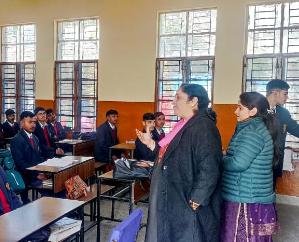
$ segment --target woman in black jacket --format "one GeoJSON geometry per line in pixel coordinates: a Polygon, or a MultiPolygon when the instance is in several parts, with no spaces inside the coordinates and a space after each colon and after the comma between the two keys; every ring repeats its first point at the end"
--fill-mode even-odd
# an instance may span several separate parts
{"type": "Polygon", "coordinates": [[[217,128],[215,124],[215,117],[208,109],[209,100],[207,92],[202,86],[194,84],[184,84],[178,89],[173,102],[175,112],[181,119],[169,134],[156,145],[149,133],[143,133],[137,130],[137,134],[141,141],[158,154],[156,160],[151,182],[150,204],[147,231],[146,234],[146,242],[208,242],[219,241],[220,213],[220,204],[221,200],[220,196],[219,181],[221,172],[220,167],[222,155],[221,139],[217,128]]]}

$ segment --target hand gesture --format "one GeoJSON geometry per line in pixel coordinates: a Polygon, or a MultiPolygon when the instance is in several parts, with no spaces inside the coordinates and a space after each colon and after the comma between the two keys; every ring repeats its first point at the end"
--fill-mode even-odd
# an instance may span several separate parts
{"type": "Polygon", "coordinates": [[[154,141],[151,136],[151,134],[149,130],[149,128],[147,128],[146,131],[146,133],[141,132],[140,130],[136,129],[136,134],[137,136],[143,144],[144,144],[148,147],[151,147],[153,145],[154,141]]]}

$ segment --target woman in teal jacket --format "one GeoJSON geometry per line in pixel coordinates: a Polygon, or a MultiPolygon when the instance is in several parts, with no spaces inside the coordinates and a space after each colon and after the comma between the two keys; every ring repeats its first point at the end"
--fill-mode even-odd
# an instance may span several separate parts
{"type": "Polygon", "coordinates": [[[237,108],[235,112],[238,122],[237,127],[223,158],[222,192],[224,203],[222,222],[221,241],[226,242],[230,242],[234,241],[238,242],[245,241],[264,242],[272,241],[272,235],[275,231],[277,227],[277,222],[274,204],[275,200],[275,193],[273,190],[273,161],[276,160],[277,149],[275,144],[277,131],[275,127],[273,115],[269,111],[269,105],[267,99],[262,95],[256,92],[245,92],[240,95],[240,100],[237,108]]]}

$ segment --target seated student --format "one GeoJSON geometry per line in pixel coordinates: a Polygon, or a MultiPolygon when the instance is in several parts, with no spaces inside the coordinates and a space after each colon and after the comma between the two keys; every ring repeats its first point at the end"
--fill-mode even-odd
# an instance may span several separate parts
{"type": "Polygon", "coordinates": [[[7,180],[6,175],[2,167],[0,165],[0,216],[13,210],[21,206],[22,205],[17,196],[10,188],[9,184],[7,180]]]}
{"type": "Polygon", "coordinates": [[[16,122],[15,121],[15,111],[11,109],[7,109],[5,112],[6,117],[6,121],[2,124],[3,134],[4,134],[4,138],[11,138],[13,137],[19,132],[20,128],[18,123],[16,122]]]}
{"type": "MultiPolygon", "coordinates": [[[[30,185],[35,186],[40,186],[43,180],[48,178],[45,175],[45,174],[27,170],[28,166],[29,167],[35,166],[43,161],[41,154],[41,151],[38,138],[33,134],[36,126],[36,120],[35,116],[32,112],[28,111],[23,111],[20,116],[20,123],[22,128],[20,131],[11,141],[10,147],[12,156],[16,165],[16,169],[20,172],[24,180],[26,187],[30,185]]],[[[21,197],[23,204],[30,202],[28,196],[28,192],[27,190],[21,193],[21,197]]]]}
{"type": "Polygon", "coordinates": [[[106,112],[106,122],[105,122],[98,127],[96,131],[95,149],[94,151],[95,155],[95,159],[100,162],[108,163],[109,162],[111,158],[114,160],[118,158],[117,157],[118,153],[114,151],[113,150],[112,157],[110,157],[109,156],[109,147],[113,146],[119,143],[117,135],[117,129],[116,125],[118,120],[118,112],[115,110],[110,110],[106,112]]]}
{"type": "Polygon", "coordinates": [[[156,112],[154,113],[155,121],[155,127],[153,131],[152,132],[152,136],[154,141],[159,141],[165,137],[165,133],[164,132],[163,127],[165,123],[165,115],[161,112],[156,112]]]}
{"type": "MultiPolygon", "coordinates": [[[[18,196],[10,189],[10,185],[7,180],[6,175],[4,171],[0,165],[0,216],[4,214],[12,211],[20,207],[21,207],[22,203],[20,201],[18,196]]],[[[27,237],[26,240],[22,240],[22,241],[27,242],[31,241],[42,242],[48,241],[48,240],[50,233],[50,229],[48,228],[43,228],[45,229],[41,229],[27,237]]]]}
{"type": "Polygon", "coordinates": [[[34,131],[34,133],[37,137],[39,141],[40,146],[42,153],[43,158],[46,159],[52,158],[56,155],[63,155],[64,151],[60,148],[56,148],[56,144],[52,141],[50,137],[50,133],[46,121],[46,113],[44,108],[42,107],[37,107],[34,112],[37,118],[36,127],[34,131]]]}
{"type": "Polygon", "coordinates": [[[50,137],[52,140],[54,142],[65,139],[66,137],[66,133],[63,127],[60,122],[56,121],[56,115],[51,108],[46,110],[47,118],[47,125],[49,132],[50,137]]]}
{"type": "MultiPolygon", "coordinates": [[[[136,159],[139,160],[149,161],[153,162],[155,160],[156,154],[144,144],[142,143],[138,137],[137,137],[135,141],[135,144],[136,146],[134,154],[136,159]]],[[[143,127],[144,127],[143,131],[144,133],[147,131],[151,132],[151,135],[155,127],[155,118],[153,113],[145,113],[143,116],[143,127]]]]}

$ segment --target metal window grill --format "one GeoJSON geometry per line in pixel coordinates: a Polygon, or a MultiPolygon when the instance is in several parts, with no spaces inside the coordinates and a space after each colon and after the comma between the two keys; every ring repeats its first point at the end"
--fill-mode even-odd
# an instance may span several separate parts
{"type": "Polygon", "coordinates": [[[205,87],[208,92],[210,99],[212,99],[212,94],[214,75],[214,56],[216,36],[216,25],[217,9],[205,9],[198,10],[175,12],[161,13],[159,17],[159,44],[158,57],[156,63],[156,109],[163,112],[166,116],[166,123],[164,127],[167,133],[179,119],[173,112],[172,103],[176,91],[182,83],[195,83],[200,84],[205,87]]]}
{"type": "Polygon", "coordinates": [[[2,119],[5,119],[4,111],[10,108],[15,110],[17,117],[21,112],[26,110],[33,111],[35,106],[35,62],[25,62],[23,63],[0,63],[1,81],[2,85],[1,86],[2,115],[2,119]]]}
{"type": "Polygon", "coordinates": [[[70,62],[66,61],[61,62],[57,61],[55,66],[56,78],[56,104],[59,121],[65,126],[78,130],[82,132],[94,131],[96,127],[97,96],[98,65],[97,61],[74,61],[70,62]]]}

